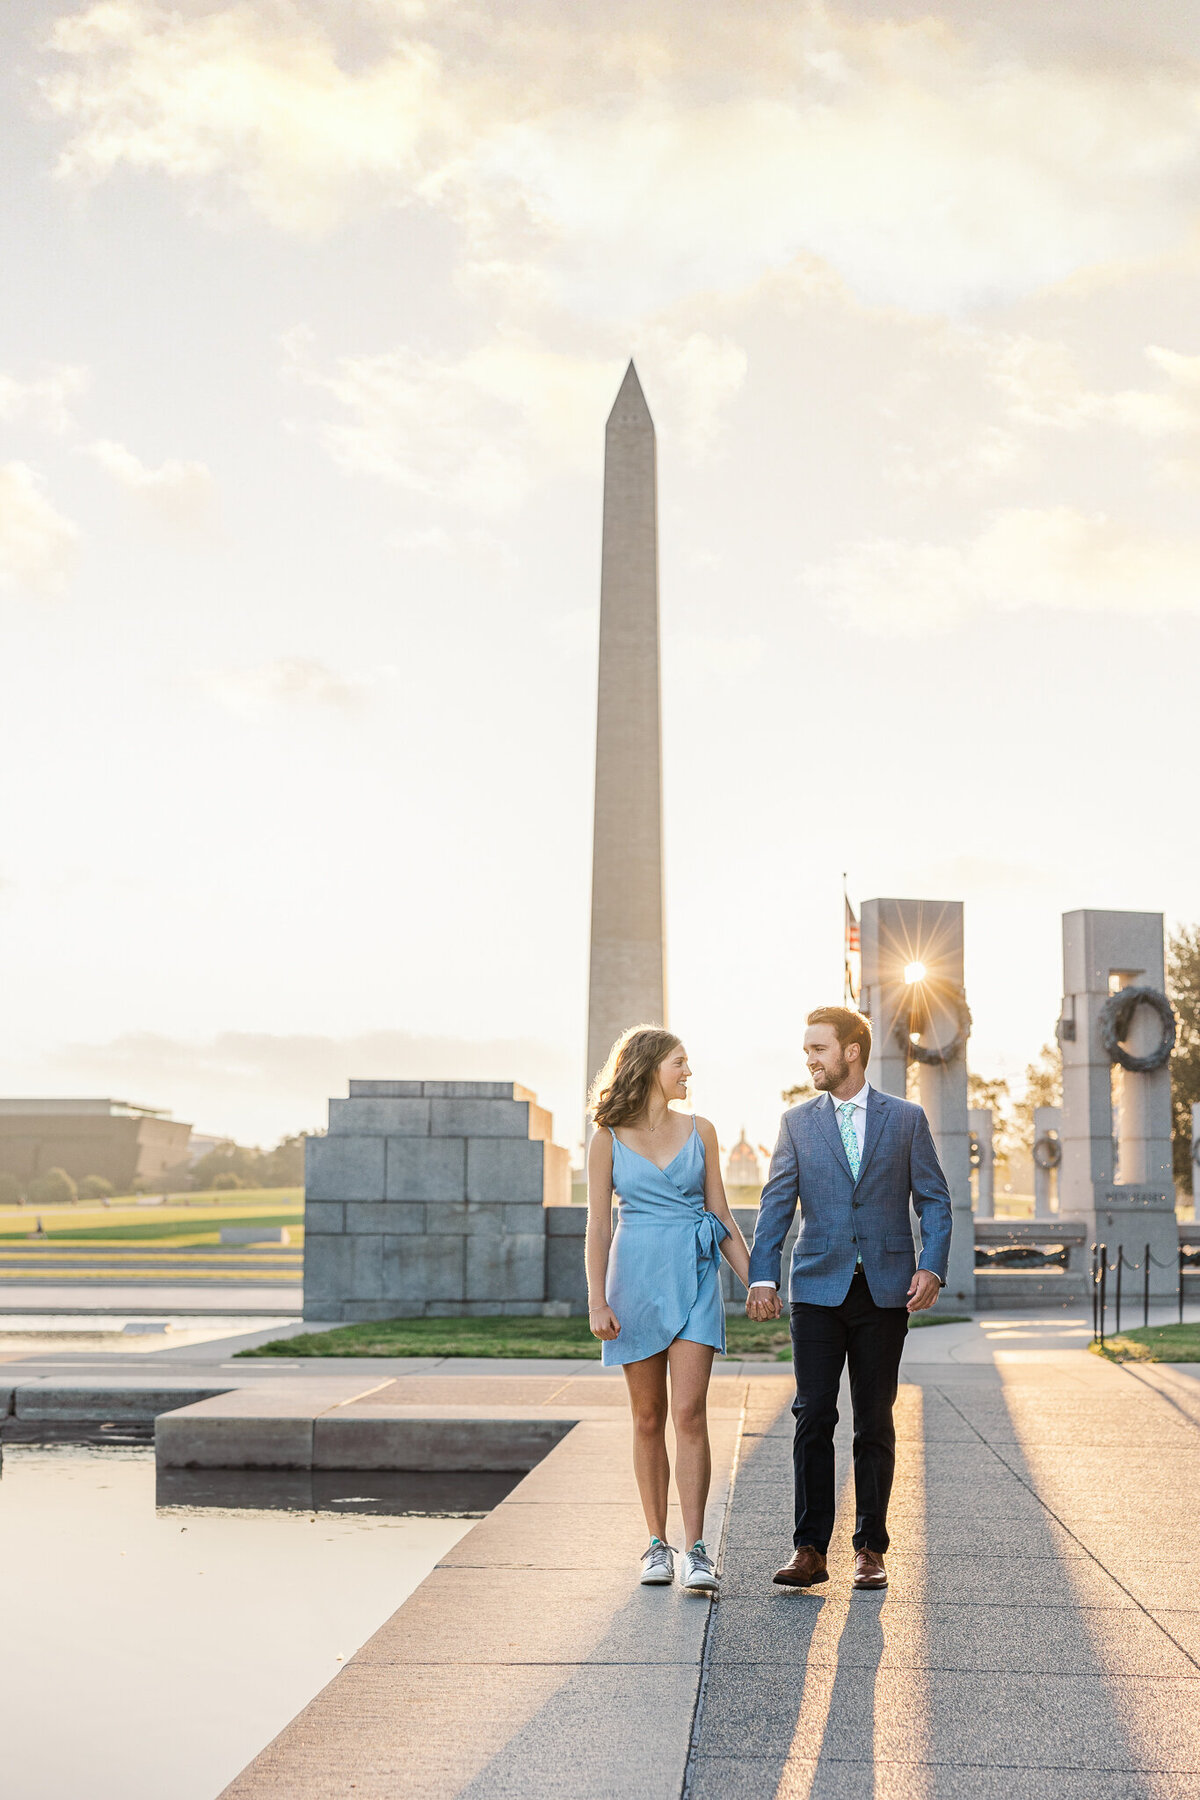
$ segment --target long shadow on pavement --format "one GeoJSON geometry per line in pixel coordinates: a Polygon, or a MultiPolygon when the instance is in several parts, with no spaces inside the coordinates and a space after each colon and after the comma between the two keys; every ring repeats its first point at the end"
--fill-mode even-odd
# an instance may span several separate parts
{"type": "MultiPolygon", "coordinates": [[[[688,1800],[1055,1800],[1176,1800],[1199,1793],[1180,1720],[1195,1713],[1197,1669],[1040,1501],[1034,1472],[1020,1447],[1029,1409],[1012,1408],[994,1368],[906,1370],[897,1412],[899,1455],[891,1518],[890,1589],[883,1595],[850,1592],[852,1486],[844,1484],[827,1588],[798,1593],[771,1588],[771,1572],[789,1549],[791,1415],[784,1405],[743,1458],[730,1516],[723,1591],[710,1637],[708,1667],[687,1784],[688,1800]]],[[[1077,1398],[1049,1382],[1042,1435],[1066,1429],[1055,1412],[1078,1419],[1077,1398]]],[[[848,1474],[848,1435],[843,1424],[838,1439],[839,1468],[848,1474]]]]}

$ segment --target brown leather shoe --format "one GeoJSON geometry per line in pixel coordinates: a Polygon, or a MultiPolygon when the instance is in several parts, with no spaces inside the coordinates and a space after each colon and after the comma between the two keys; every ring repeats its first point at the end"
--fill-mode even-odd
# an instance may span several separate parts
{"type": "Polygon", "coordinates": [[[855,1572],[852,1586],[857,1589],[881,1589],[887,1587],[888,1579],[882,1554],[863,1548],[855,1553],[855,1572]]]}
{"type": "Polygon", "coordinates": [[[810,1546],[800,1546],[788,1562],[773,1575],[774,1584],[802,1588],[828,1580],[828,1573],[825,1554],[810,1546]]]}

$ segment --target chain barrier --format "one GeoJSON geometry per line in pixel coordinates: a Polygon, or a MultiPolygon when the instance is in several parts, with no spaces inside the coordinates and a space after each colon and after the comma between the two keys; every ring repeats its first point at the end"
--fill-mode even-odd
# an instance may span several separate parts
{"type": "MultiPolygon", "coordinates": [[[[1135,1262],[1126,1257],[1123,1246],[1119,1246],[1114,1261],[1110,1262],[1107,1244],[1094,1244],[1090,1246],[1093,1326],[1093,1342],[1103,1346],[1107,1333],[1108,1280],[1110,1272],[1114,1274],[1114,1320],[1113,1335],[1120,1335],[1122,1303],[1122,1272],[1142,1272],[1143,1329],[1148,1328],[1150,1299],[1150,1266],[1166,1269],[1174,1266],[1171,1259],[1160,1259],[1153,1255],[1149,1243],[1145,1245],[1142,1261],[1135,1262]]],[[[1177,1263],[1179,1324],[1183,1323],[1184,1302],[1183,1275],[1186,1259],[1182,1243],[1179,1249],[1177,1263]]]]}

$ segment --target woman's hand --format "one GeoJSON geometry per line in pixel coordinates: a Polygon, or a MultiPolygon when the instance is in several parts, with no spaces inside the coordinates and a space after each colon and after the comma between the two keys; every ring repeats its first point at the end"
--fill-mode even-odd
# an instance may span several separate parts
{"type": "Polygon", "coordinates": [[[608,1304],[603,1304],[589,1309],[589,1328],[593,1336],[603,1341],[611,1341],[619,1335],[619,1323],[608,1304]]]}

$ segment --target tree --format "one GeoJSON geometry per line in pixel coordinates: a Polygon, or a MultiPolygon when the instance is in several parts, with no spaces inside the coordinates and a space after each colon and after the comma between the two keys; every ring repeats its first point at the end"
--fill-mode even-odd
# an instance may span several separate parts
{"type": "Polygon", "coordinates": [[[285,1136],[275,1148],[261,1157],[255,1183],[264,1187],[303,1186],[305,1176],[305,1137],[302,1133],[291,1136],[285,1136]]]}
{"type": "Polygon", "coordinates": [[[987,1078],[968,1070],[968,1108],[991,1111],[993,1120],[993,1150],[997,1164],[1006,1163],[1016,1145],[1014,1130],[1013,1105],[1008,1079],[1001,1077],[987,1078]]]}
{"type": "Polygon", "coordinates": [[[77,1190],[75,1182],[65,1170],[56,1166],[36,1177],[29,1183],[27,1193],[30,1203],[37,1205],[49,1205],[71,1203],[77,1199],[77,1190]]]}
{"type": "Polygon", "coordinates": [[[1173,1123],[1173,1165],[1175,1181],[1184,1192],[1193,1192],[1191,1107],[1200,1101],[1200,926],[1180,926],[1169,935],[1166,958],[1166,989],[1177,1017],[1177,1038],[1170,1062],[1173,1123]]]}
{"type": "Polygon", "coordinates": [[[794,1106],[813,1097],[816,1091],[810,1080],[803,1080],[782,1091],[781,1098],[786,1106],[794,1106]]]}
{"type": "Polygon", "coordinates": [[[1034,1143],[1034,1111],[1042,1107],[1057,1107],[1062,1105],[1062,1051],[1056,1040],[1043,1045],[1036,1059],[1027,1066],[1025,1073],[1025,1092],[1014,1107],[1014,1122],[1016,1142],[1031,1155],[1034,1143]]]}
{"type": "Polygon", "coordinates": [[[98,1200],[111,1197],[115,1191],[113,1184],[105,1178],[93,1174],[87,1176],[79,1183],[78,1192],[79,1198],[83,1200],[98,1200]]]}
{"type": "Polygon", "coordinates": [[[198,1159],[191,1171],[191,1177],[197,1189],[217,1189],[219,1177],[230,1175],[236,1177],[235,1186],[251,1186],[253,1165],[260,1155],[258,1151],[241,1147],[230,1140],[198,1159]]]}
{"type": "Polygon", "coordinates": [[[284,1137],[274,1149],[265,1153],[259,1149],[239,1146],[230,1139],[199,1159],[189,1172],[196,1189],[226,1189],[231,1185],[218,1179],[223,1176],[235,1176],[234,1186],[247,1188],[301,1186],[304,1180],[304,1133],[284,1137]]]}
{"type": "Polygon", "coordinates": [[[233,1172],[226,1170],[217,1174],[212,1178],[211,1185],[212,1191],[216,1192],[237,1191],[243,1189],[247,1184],[233,1172]]]}

